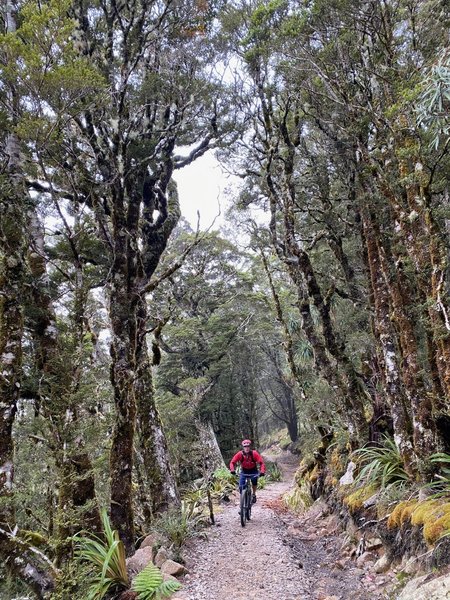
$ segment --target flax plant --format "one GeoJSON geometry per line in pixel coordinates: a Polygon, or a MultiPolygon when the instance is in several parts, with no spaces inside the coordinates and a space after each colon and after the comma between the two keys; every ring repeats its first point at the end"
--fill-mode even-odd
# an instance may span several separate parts
{"type": "Polygon", "coordinates": [[[391,438],[385,437],[381,446],[360,448],[353,453],[355,458],[364,465],[361,470],[356,479],[356,483],[361,483],[372,484],[382,489],[392,484],[407,481],[409,478],[404,468],[402,459],[398,449],[391,438]]]}
{"type": "Polygon", "coordinates": [[[103,528],[104,539],[92,534],[82,536],[78,533],[75,537],[76,547],[76,556],[78,560],[89,563],[92,567],[91,583],[87,600],[101,600],[110,591],[114,588],[129,588],[129,580],[126,568],[126,558],[124,545],[120,539],[117,531],[112,529],[106,510],[101,513],[103,528]]]}

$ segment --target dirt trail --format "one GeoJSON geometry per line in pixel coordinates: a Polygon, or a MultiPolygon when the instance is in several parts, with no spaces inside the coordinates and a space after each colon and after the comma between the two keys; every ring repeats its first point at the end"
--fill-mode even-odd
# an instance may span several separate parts
{"type": "Polygon", "coordinates": [[[275,458],[283,471],[283,481],[270,485],[266,489],[258,491],[258,500],[252,511],[252,521],[243,529],[239,522],[237,497],[217,517],[217,525],[208,530],[208,540],[197,540],[190,545],[184,554],[189,573],[183,583],[183,589],[172,598],[179,600],[379,600],[390,597],[380,589],[385,582],[384,576],[372,575],[362,568],[357,568],[354,560],[342,560],[341,549],[344,544],[344,534],[335,532],[336,524],[334,517],[324,514],[323,507],[314,507],[300,518],[289,513],[276,510],[281,504],[278,498],[291,487],[298,459],[286,453],[275,458]]]}

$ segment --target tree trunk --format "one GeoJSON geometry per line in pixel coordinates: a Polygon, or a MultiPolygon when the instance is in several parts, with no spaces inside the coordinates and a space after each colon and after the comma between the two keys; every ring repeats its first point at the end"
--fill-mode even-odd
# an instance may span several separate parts
{"type": "Polygon", "coordinates": [[[412,425],[410,416],[406,407],[401,377],[397,359],[397,338],[390,319],[389,295],[385,279],[383,275],[379,250],[371,216],[369,210],[363,206],[362,215],[362,231],[366,247],[367,265],[369,270],[371,294],[375,311],[375,337],[377,341],[381,358],[385,388],[392,415],[395,441],[403,460],[405,467],[410,476],[414,476],[416,469],[416,460],[412,440],[412,425]]]}
{"type": "Polygon", "coordinates": [[[325,378],[332,388],[341,392],[345,405],[347,422],[353,443],[364,443],[368,436],[368,424],[365,417],[365,404],[368,396],[364,389],[364,382],[347,355],[344,343],[339,337],[332,322],[329,303],[323,295],[308,253],[299,244],[296,238],[295,204],[296,194],[294,179],[294,165],[295,147],[285,127],[281,127],[281,133],[286,146],[286,153],[282,161],[281,174],[275,173],[280,180],[278,192],[272,172],[275,168],[272,164],[273,158],[268,162],[266,180],[269,191],[271,216],[270,227],[271,238],[274,249],[285,264],[293,282],[297,289],[298,307],[303,320],[302,326],[307,338],[314,350],[316,363],[325,378]],[[320,316],[321,336],[317,334],[310,310],[310,303],[315,306],[320,316]],[[278,243],[277,220],[278,207],[281,207],[283,244],[278,243]],[[329,359],[328,353],[337,364],[333,365],[329,359]]]}
{"type": "Polygon", "coordinates": [[[9,196],[4,195],[8,190],[1,190],[0,209],[2,216],[0,227],[0,283],[1,287],[0,306],[0,456],[0,524],[14,528],[14,513],[11,502],[14,472],[14,447],[12,435],[12,428],[16,412],[22,374],[23,297],[25,238],[24,215],[26,211],[22,201],[10,189],[9,196]]]}
{"type": "Polygon", "coordinates": [[[144,338],[139,353],[139,358],[135,390],[137,401],[137,428],[139,452],[142,456],[150,499],[152,517],[180,504],[180,499],[175,478],[170,461],[170,457],[161,419],[155,403],[155,397],[152,374],[152,369],[145,340],[144,338]]]}
{"type": "MultiPolygon", "coordinates": [[[[22,375],[22,352],[24,276],[25,230],[25,221],[26,209],[24,201],[24,191],[13,183],[0,190],[0,211],[1,215],[0,232],[0,284],[1,288],[0,303],[0,471],[0,527],[11,532],[15,526],[15,514],[13,500],[14,486],[14,443],[12,435],[12,429],[16,413],[22,375]]],[[[7,568],[14,572],[15,562],[12,557],[13,548],[10,540],[5,536],[0,535],[0,556],[7,568]]]]}
{"type": "MultiPolygon", "coordinates": [[[[433,290],[433,281],[436,273],[441,273],[444,282],[443,266],[446,262],[445,254],[440,246],[426,198],[424,187],[413,183],[406,183],[403,195],[391,188],[387,175],[391,169],[387,165],[386,173],[376,169],[378,183],[391,211],[391,216],[395,221],[395,231],[391,232],[392,237],[397,239],[396,247],[404,248],[393,257],[386,256],[379,231],[376,235],[380,245],[382,267],[389,290],[393,321],[395,322],[399,333],[399,344],[402,356],[401,375],[411,409],[415,450],[418,457],[424,459],[440,448],[440,441],[435,425],[432,399],[424,384],[421,373],[426,366],[418,359],[418,347],[415,328],[408,310],[409,304],[413,308],[420,302],[428,305],[428,313],[433,339],[428,338],[428,346],[431,351],[430,376],[432,378],[433,363],[437,365],[441,385],[448,397],[449,390],[444,386],[447,375],[447,353],[450,348],[450,334],[442,328],[447,309],[445,303],[438,304],[437,290],[433,290]],[[414,291],[396,265],[405,261],[405,250],[415,268],[415,282],[418,288],[414,291]],[[434,297],[435,303],[430,303],[427,299],[434,297]]],[[[414,181],[425,176],[416,174],[407,159],[401,158],[394,164],[399,171],[390,175],[400,175],[402,182],[414,181]]],[[[397,136],[398,150],[404,153],[413,152],[414,142],[407,134],[397,136]]],[[[421,165],[418,156],[415,168],[421,165]]]]}
{"type": "MultiPolygon", "coordinates": [[[[73,358],[69,367],[62,364],[61,355],[65,350],[60,343],[55,310],[50,290],[45,255],[44,229],[37,214],[33,210],[30,220],[30,234],[31,244],[29,256],[29,263],[32,276],[32,297],[34,308],[31,324],[37,352],[36,363],[39,374],[40,385],[38,397],[39,406],[49,425],[52,439],[52,448],[58,470],[59,491],[57,512],[58,534],[57,561],[58,566],[69,557],[72,542],[70,539],[74,532],[86,528],[98,531],[101,527],[100,513],[93,502],[95,493],[90,457],[80,449],[82,442],[78,435],[76,441],[74,433],[77,419],[77,408],[71,398],[78,390],[81,373],[80,359],[73,358]],[[86,504],[90,507],[86,514],[76,514],[86,504]],[[83,500],[83,493],[87,494],[83,500]]],[[[79,295],[84,294],[81,281],[76,281],[72,328],[76,346],[80,352],[83,342],[83,317],[86,298],[82,301],[79,295]]]]}
{"type": "Polygon", "coordinates": [[[136,364],[134,353],[135,343],[133,336],[129,331],[130,323],[135,319],[126,295],[127,285],[117,274],[110,297],[110,311],[112,331],[113,335],[111,345],[111,377],[116,415],[111,443],[110,462],[111,510],[111,520],[125,546],[127,553],[131,553],[134,547],[134,519],[132,482],[133,462],[133,445],[135,430],[136,408],[135,390],[136,376],[135,372],[136,364]]]}
{"type": "Polygon", "coordinates": [[[225,464],[222,456],[212,424],[210,421],[205,422],[199,419],[195,419],[195,424],[199,435],[200,453],[203,465],[204,472],[207,478],[216,470],[220,468],[224,468],[225,464]]]}
{"type": "MultiPolygon", "coordinates": [[[[28,216],[30,201],[22,179],[22,167],[20,159],[20,145],[18,137],[13,133],[8,133],[3,150],[8,159],[6,175],[2,175],[0,194],[0,348],[0,547],[0,556],[6,568],[13,576],[22,580],[32,589],[38,598],[46,599],[50,597],[54,584],[54,579],[46,570],[36,566],[38,561],[31,558],[30,554],[10,532],[15,530],[15,514],[13,502],[14,482],[14,446],[12,431],[21,386],[22,372],[23,300],[25,293],[25,283],[28,216]]],[[[14,124],[18,111],[18,99],[13,88],[7,91],[11,121],[14,124]]],[[[7,0],[5,30],[10,33],[16,30],[15,18],[12,3],[7,0]]]]}

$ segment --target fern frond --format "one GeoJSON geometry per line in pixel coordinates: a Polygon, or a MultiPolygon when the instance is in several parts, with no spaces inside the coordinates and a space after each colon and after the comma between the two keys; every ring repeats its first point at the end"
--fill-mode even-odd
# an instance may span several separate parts
{"type": "Polygon", "coordinates": [[[158,600],[161,598],[168,598],[174,593],[182,587],[178,581],[170,580],[163,582],[156,592],[156,597],[158,600]]]}
{"type": "Polygon", "coordinates": [[[152,563],[149,563],[133,580],[131,587],[132,590],[138,593],[139,600],[149,600],[155,597],[156,592],[163,582],[163,577],[159,568],[152,563]]]}

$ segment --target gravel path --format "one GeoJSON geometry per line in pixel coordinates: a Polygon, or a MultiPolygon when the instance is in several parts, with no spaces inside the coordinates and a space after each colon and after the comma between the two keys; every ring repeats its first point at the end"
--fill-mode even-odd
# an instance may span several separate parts
{"type": "Polygon", "coordinates": [[[281,507],[280,496],[292,486],[293,475],[298,464],[298,458],[285,454],[276,460],[283,470],[284,480],[257,492],[258,500],[252,511],[252,520],[243,529],[239,521],[237,497],[217,516],[217,526],[208,530],[208,540],[197,540],[186,549],[184,555],[189,574],[184,577],[183,589],[172,598],[179,600],[379,600],[389,598],[380,588],[385,582],[382,577],[369,575],[365,569],[357,568],[354,560],[340,560],[344,535],[324,528],[324,523],[329,529],[332,517],[323,514],[317,506],[300,519],[290,513],[280,513],[276,508],[281,507]]]}

